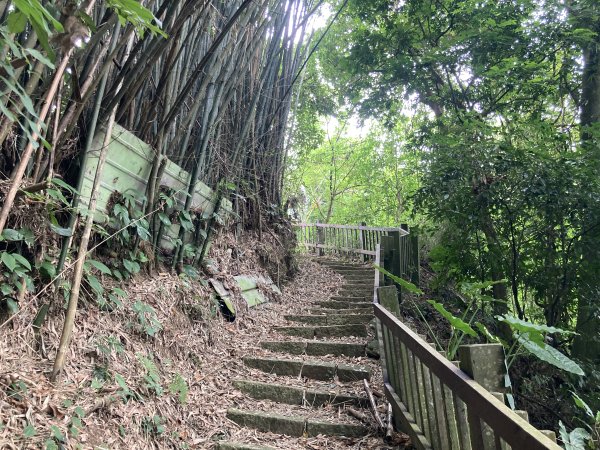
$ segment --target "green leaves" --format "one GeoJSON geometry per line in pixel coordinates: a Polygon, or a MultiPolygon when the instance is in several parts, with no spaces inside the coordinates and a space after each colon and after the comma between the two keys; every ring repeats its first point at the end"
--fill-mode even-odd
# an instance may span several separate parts
{"type": "Polygon", "coordinates": [[[189,390],[187,383],[179,373],[177,373],[172,381],[169,385],[169,392],[173,395],[177,395],[178,399],[181,404],[186,404],[189,390]]]}
{"type": "Polygon", "coordinates": [[[157,26],[159,22],[149,10],[140,4],[139,0],[108,0],[108,3],[116,12],[122,25],[124,25],[128,22],[133,25],[142,38],[146,29],[155,34],[159,34],[165,38],[169,37],[157,26]]]}
{"type": "Polygon", "coordinates": [[[62,24],[55,19],[42,5],[38,0],[13,0],[13,4],[17,10],[13,12],[9,25],[9,30],[13,33],[17,33],[23,31],[27,22],[29,22],[36,33],[40,43],[48,55],[53,58],[54,54],[50,46],[49,37],[53,29],[59,32],[63,31],[62,24]]]}
{"type": "Polygon", "coordinates": [[[5,266],[12,272],[16,269],[17,265],[17,262],[13,255],[7,252],[2,252],[0,255],[0,259],[5,266]]]}
{"type": "Polygon", "coordinates": [[[26,438],[30,438],[34,437],[37,433],[37,431],[35,427],[33,425],[29,424],[24,428],[23,432],[23,436],[26,438]]]}
{"type": "Polygon", "coordinates": [[[24,31],[27,23],[27,16],[19,11],[13,11],[8,15],[7,20],[7,24],[9,32],[15,34],[20,33],[24,31]]]}
{"type": "Polygon", "coordinates": [[[111,269],[103,263],[99,261],[92,259],[86,259],[86,264],[93,267],[97,269],[102,273],[107,275],[111,275],[112,273],[111,269]]]}
{"type": "Polygon", "coordinates": [[[516,338],[521,345],[533,355],[542,360],[562,370],[573,373],[577,375],[584,376],[585,374],[579,365],[562,353],[544,342],[539,342],[531,339],[529,333],[515,333],[516,338]]]}
{"type": "Polygon", "coordinates": [[[428,300],[428,304],[429,303],[449,322],[453,329],[454,329],[473,337],[478,337],[477,333],[469,324],[465,322],[460,318],[456,317],[446,310],[444,306],[440,303],[436,302],[433,300],[428,300]]]}
{"type": "Polygon", "coordinates": [[[137,299],[133,306],[133,310],[137,315],[138,322],[143,332],[149,336],[154,337],[156,333],[162,329],[162,325],[158,319],[155,311],[153,307],[137,299]]]}
{"type": "Polygon", "coordinates": [[[539,342],[543,341],[543,333],[557,333],[567,335],[572,335],[576,333],[569,331],[554,327],[550,327],[542,324],[537,324],[525,321],[510,315],[497,316],[497,319],[501,322],[507,323],[512,329],[522,333],[527,333],[530,335],[530,339],[539,342]]]}
{"type": "Polygon", "coordinates": [[[374,265],[375,268],[380,272],[391,279],[409,292],[418,295],[422,295],[423,291],[419,289],[416,285],[397,276],[392,274],[380,266],[374,265]]]}
{"type": "Polygon", "coordinates": [[[570,432],[568,432],[562,421],[559,421],[559,431],[561,440],[566,450],[585,450],[587,447],[587,443],[591,438],[590,433],[583,428],[576,428],[570,432]]]}
{"type": "Polygon", "coordinates": [[[1,235],[1,236],[0,240],[13,241],[19,241],[23,239],[24,237],[21,232],[18,231],[13,229],[4,229],[1,235]]]}
{"type": "Polygon", "coordinates": [[[518,343],[530,353],[540,359],[558,368],[581,376],[585,375],[581,367],[575,362],[555,348],[546,343],[546,334],[553,333],[571,335],[575,333],[569,331],[554,327],[529,322],[522,320],[510,315],[497,316],[498,321],[508,324],[511,328],[518,343]]]}

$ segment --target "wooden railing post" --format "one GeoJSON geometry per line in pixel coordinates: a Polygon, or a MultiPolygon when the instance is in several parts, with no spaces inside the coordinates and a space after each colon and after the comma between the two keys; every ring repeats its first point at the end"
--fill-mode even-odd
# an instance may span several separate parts
{"type": "MultiPolygon", "coordinates": [[[[491,393],[505,393],[506,389],[505,383],[506,371],[504,348],[501,344],[477,344],[473,345],[467,345],[459,347],[458,356],[460,363],[460,369],[476,381],[491,393]]],[[[495,436],[492,429],[471,412],[467,410],[471,441],[473,448],[480,448],[484,450],[496,448],[495,436]]]]}
{"type": "Polygon", "coordinates": [[[324,256],[324,248],[320,248],[319,245],[325,245],[324,228],[320,227],[319,226],[319,222],[317,221],[315,225],[316,231],[316,247],[315,249],[318,256],[324,256]]]}
{"type": "MultiPolygon", "coordinates": [[[[367,255],[363,253],[366,248],[366,238],[365,234],[362,229],[358,229],[358,245],[359,243],[361,253],[360,256],[361,261],[365,262],[367,259],[367,255]]],[[[361,221],[360,226],[366,226],[366,222],[362,222],[361,221]]]]}
{"type": "Polygon", "coordinates": [[[410,281],[418,287],[420,283],[420,254],[418,234],[413,230],[408,237],[409,239],[409,263],[408,268],[410,281]]]}

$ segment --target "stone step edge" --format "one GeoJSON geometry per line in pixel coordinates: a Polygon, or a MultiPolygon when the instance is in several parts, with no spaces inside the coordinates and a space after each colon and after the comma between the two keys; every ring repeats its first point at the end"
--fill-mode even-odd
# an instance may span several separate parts
{"type": "Polygon", "coordinates": [[[236,408],[229,408],[227,411],[227,418],[242,427],[251,428],[264,432],[270,432],[278,434],[282,434],[294,437],[312,437],[320,435],[331,436],[360,437],[366,436],[370,433],[369,429],[361,425],[319,421],[302,416],[284,416],[276,414],[243,410],[236,408]]]}
{"type": "Polygon", "coordinates": [[[331,325],[303,326],[280,326],[271,328],[273,331],[292,336],[300,337],[308,339],[334,337],[368,337],[367,325],[369,324],[359,323],[357,324],[331,325]]]}
{"type": "Polygon", "coordinates": [[[264,349],[271,351],[296,355],[321,356],[330,355],[337,356],[360,357],[366,356],[366,344],[351,343],[331,341],[261,341],[259,345],[264,349]]]}
{"type": "Polygon", "coordinates": [[[370,307],[358,308],[336,309],[318,308],[320,307],[311,308],[307,311],[311,314],[321,315],[332,314],[350,315],[354,314],[361,315],[373,315],[373,308],[371,305],[370,307]]]}
{"type": "Polygon", "coordinates": [[[340,314],[328,316],[323,314],[301,315],[293,314],[295,315],[284,315],[285,320],[296,323],[301,323],[326,326],[351,325],[362,324],[367,324],[374,318],[374,314],[340,314]]]}
{"type": "Polygon", "coordinates": [[[339,309],[356,309],[373,308],[373,302],[365,301],[360,302],[358,301],[352,301],[330,300],[320,300],[315,303],[315,305],[335,305],[337,310],[337,306],[341,306],[339,309]],[[340,308],[344,305],[349,305],[349,308],[340,308]]]}
{"type": "Polygon", "coordinates": [[[261,382],[257,381],[241,379],[236,379],[232,381],[233,386],[247,395],[257,400],[268,400],[283,404],[306,406],[318,408],[328,404],[333,406],[350,405],[360,408],[369,408],[368,399],[349,394],[341,394],[329,392],[323,390],[279,384],[261,382]]]}
{"type": "Polygon", "coordinates": [[[361,303],[366,301],[366,296],[364,295],[358,295],[360,296],[355,295],[351,296],[349,295],[334,295],[336,296],[332,296],[328,299],[326,300],[336,301],[353,302],[357,302],[361,303]]]}
{"type": "Polygon", "coordinates": [[[253,445],[240,442],[236,442],[224,441],[226,442],[221,442],[217,444],[217,450],[277,450],[273,447],[259,446],[253,445]]]}
{"type": "Polygon", "coordinates": [[[245,356],[243,360],[244,365],[251,368],[259,370],[265,373],[273,373],[278,376],[283,376],[304,377],[317,380],[332,380],[336,378],[341,382],[353,382],[365,379],[370,381],[371,375],[371,370],[367,367],[354,364],[349,364],[315,361],[307,361],[287,359],[256,357],[245,356]]]}

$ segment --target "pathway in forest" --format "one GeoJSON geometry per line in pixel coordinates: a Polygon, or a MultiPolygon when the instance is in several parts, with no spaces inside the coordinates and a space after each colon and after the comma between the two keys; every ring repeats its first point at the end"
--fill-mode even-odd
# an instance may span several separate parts
{"type": "MultiPolygon", "coordinates": [[[[368,398],[363,392],[364,380],[379,379],[380,374],[375,372],[378,367],[371,364],[356,364],[351,362],[365,359],[371,348],[373,311],[371,300],[373,291],[373,268],[324,260],[323,264],[344,276],[345,283],[338,295],[314,304],[306,304],[305,314],[284,316],[289,325],[275,328],[282,338],[275,341],[262,341],[259,346],[271,352],[266,356],[245,356],[242,361],[246,367],[277,375],[278,383],[266,383],[249,379],[234,380],[233,385],[252,401],[270,404],[269,410],[248,408],[248,401],[245,408],[229,408],[227,417],[242,427],[254,429],[259,433],[271,433],[275,441],[278,435],[301,437],[325,436],[331,441],[331,448],[342,446],[362,448],[360,441],[363,437],[374,434],[376,430],[365,425],[349,414],[350,409],[356,415],[370,416],[368,398]]],[[[268,450],[272,447],[256,446],[241,442],[221,442],[218,447],[223,450],[268,450]]]]}

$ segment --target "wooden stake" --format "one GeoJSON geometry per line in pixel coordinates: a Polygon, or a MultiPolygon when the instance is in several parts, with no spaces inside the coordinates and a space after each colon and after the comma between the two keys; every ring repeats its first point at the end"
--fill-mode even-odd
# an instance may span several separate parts
{"type": "Polygon", "coordinates": [[[383,422],[377,411],[377,406],[372,392],[368,383],[366,379],[363,379],[364,388],[368,396],[371,408],[372,413],[378,424],[381,429],[385,431],[386,427],[383,422]]]}

